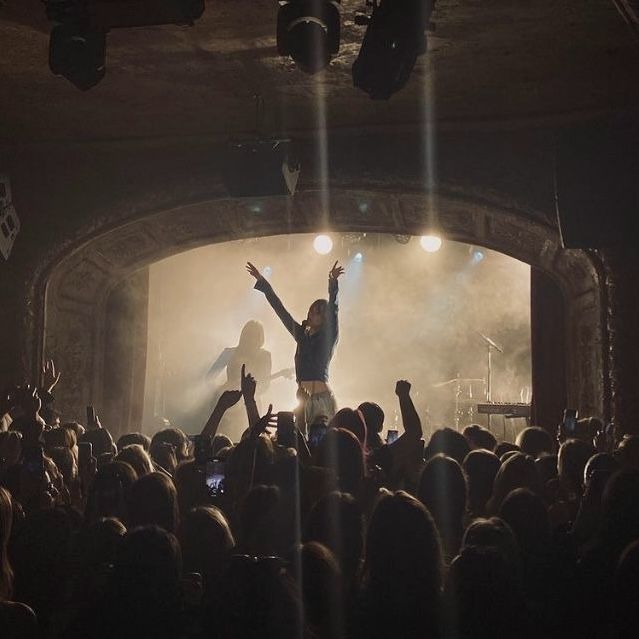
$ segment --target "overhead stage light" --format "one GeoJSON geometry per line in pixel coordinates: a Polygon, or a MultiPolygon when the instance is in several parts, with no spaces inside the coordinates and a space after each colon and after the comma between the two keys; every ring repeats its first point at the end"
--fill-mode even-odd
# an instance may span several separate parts
{"type": "Polygon", "coordinates": [[[51,33],[49,51],[49,65],[53,74],[64,77],[81,90],[88,90],[100,82],[105,75],[106,35],[111,29],[163,25],[167,24],[192,25],[204,12],[204,0],[44,0],[47,18],[56,24],[51,33]]]}
{"type": "MultiPolygon", "coordinates": [[[[293,195],[295,191],[300,172],[300,166],[293,151],[291,140],[271,138],[253,138],[242,140],[233,140],[228,143],[225,161],[221,171],[225,186],[231,196],[238,197],[252,197],[276,195],[293,195]]],[[[255,214],[264,210],[260,202],[251,202],[248,209],[255,214]]]]}
{"type": "Polygon", "coordinates": [[[302,71],[313,75],[328,65],[332,56],[338,53],[340,41],[340,21],[339,2],[324,0],[280,0],[277,21],[277,48],[280,55],[291,57],[302,71]]]}
{"type": "Polygon", "coordinates": [[[353,84],[365,92],[373,99],[388,99],[396,92],[403,88],[409,78],[418,57],[426,52],[427,46],[425,31],[428,27],[435,0],[370,0],[373,10],[371,16],[361,15],[357,16],[356,23],[368,25],[358,56],[352,67],[353,84]]]}
{"type": "Polygon", "coordinates": [[[49,64],[51,72],[55,75],[64,77],[79,89],[85,91],[98,84],[105,75],[106,35],[105,31],[88,31],[73,25],[60,25],[53,28],[50,38],[49,53],[49,64]]]}
{"type": "Polygon", "coordinates": [[[424,251],[431,253],[439,251],[442,245],[442,240],[440,236],[434,235],[426,235],[421,237],[420,244],[424,251]]]}
{"type": "Polygon", "coordinates": [[[319,235],[314,239],[313,246],[316,252],[321,255],[325,255],[329,254],[332,250],[333,246],[333,242],[331,238],[327,235],[319,235]]]}
{"type": "Polygon", "coordinates": [[[353,258],[355,262],[361,263],[363,260],[363,254],[360,252],[359,252],[355,254],[354,258],[353,258]]]}
{"type": "Polygon", "coordinates": [[[473,251],[472,258],[473,263],[477,264],[483,260],[485,256],[483,252],[477,249],[473,251]]]}

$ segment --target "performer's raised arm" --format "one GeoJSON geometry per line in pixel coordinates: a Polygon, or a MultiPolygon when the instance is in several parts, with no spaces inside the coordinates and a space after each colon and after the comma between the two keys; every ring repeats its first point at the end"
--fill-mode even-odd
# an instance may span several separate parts
{"type": "Polygon", "coordinates": [[[338,292],[338,279],[344,272],[344,268],[336,261],[329,273],[329,278],[328,289],[329,295],[326,319],[328,328],[333,338],[333,341],[336,342],[339,334],[338,317],[338,302],[337,298],[338,292]]]}
{"type": "Polygon", "coordinates": [[[264,293],[269,303],[291,335],[297,340],[302,329],[301,325],[297,323],[285,308],[281,301],[275,293],[271,285],[262,275],[259,271],[252,263],[248,262],[246,266],[247,270],[256,280],[254,288],[264,293]]]}

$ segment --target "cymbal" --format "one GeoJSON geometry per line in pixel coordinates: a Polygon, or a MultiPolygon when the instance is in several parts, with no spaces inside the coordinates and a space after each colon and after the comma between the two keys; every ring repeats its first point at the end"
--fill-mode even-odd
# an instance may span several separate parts
{"type": "Polygon", "coordinates": [[[437,388],[456,383],[482,382],[486,381],[482,378],[453,378],[453,379],[438,383],[432,385],[432,387],[437,388]]]}

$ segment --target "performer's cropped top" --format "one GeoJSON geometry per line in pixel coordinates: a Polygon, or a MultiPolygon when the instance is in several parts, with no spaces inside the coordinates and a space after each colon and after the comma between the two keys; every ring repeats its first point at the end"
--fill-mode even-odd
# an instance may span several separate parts
{"type": "Polygon", "coordinates": [[[296,378],[298,382],[307,381],[319,381],[328,382],[328,370],[338,338],[338,306],[337,301],[338,285],[337,280],[329,279],[329,297],[324,324],[320,330],[311,335],[306,329],[306,322],[300,324],[294,320],[275,293],[268,280],[258,280],[255,285],[255,289],[263,292],[272,307],[286,328],[294,338],[297,344],[295,359],[296,378]]]}

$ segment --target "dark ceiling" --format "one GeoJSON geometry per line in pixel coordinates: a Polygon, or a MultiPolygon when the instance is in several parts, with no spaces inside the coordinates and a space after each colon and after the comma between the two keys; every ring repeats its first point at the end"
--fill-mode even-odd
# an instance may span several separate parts
{"type": "Polygon", "coordinates": [[[0,142],[20,143],[62,140],[106,140],[141,137],[219,136],[252,129],[254,121],[253,93],[265,96],[267,129],[272,132],[309,132],[321,125],[324,112],[328,129],[366,131],[372,129],[412,128],[429,116],[448,126],[567,117],[638,106],[639,98],[639,45],[610,0],[535,0],[524,2],[501,0],[438,0],[432,19],[437,27],[429,40],[429,54],[421,58],[407,87],[387,102],[374,102],[352,86],[351,67],[364,31],[353,24],[354,11],[363,9],[364,0],[343,0],[341,52],[326,71],[312,78],[296,69],[289,60],[276,55],[275,36],[276,0],[210,0],[201,19],[191,29],[172,26],[112,31],[108,36],[107,75],[97,87],[83,94],[65,80],[51,76],[47,61],[49,28],[41,0],[0,0],[0,142]]]}

